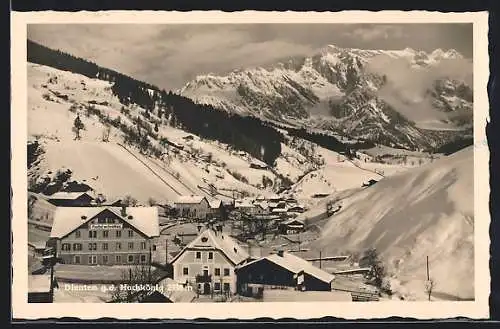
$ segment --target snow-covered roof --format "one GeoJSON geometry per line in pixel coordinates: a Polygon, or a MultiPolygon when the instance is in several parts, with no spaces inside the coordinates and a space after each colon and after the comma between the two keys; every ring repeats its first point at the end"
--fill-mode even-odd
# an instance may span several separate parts
{"type": "Polygon", "coordinates": [[[235,208],[252,208],[254,207],[253,200],[248,198],[243,198],[245,199],[239,199],[235,200],[235,208]]]}
{"type": "Polygon", "coordinates": [[[29,275],[28,278],[28,293],[37,293],[50,292],[50,275],[46,275],[40,274],[42,275],[29,275]]]}
{"type": "Polygon", "coordinates": [[[42,249],[46,248],[46,241],[37,241],[35,242],[28,242],[28,245],[36,249],[42,249]]]}
{"type": "Polygon", "coordinates": [[[249,258],[249,256],[245,249],[240,246],[237,242],[228,235],[222,232],[217,232],[210,228],[207,228],[202,232],[179,253],[172,261],[173,264],[186,250],[195,250],[212,249],[214,248],[222,252],[232,263],[236,265],[249,258]]]}
{"type": "Polygon", "coordinates": [[[216,209],[217,209],[221,206],[222,202],[221,200],[217,199],[215,200],[209,201],[209,204],[211,208],[216,209]]]}
{"type": "Polygon", "coordinates": [[[253,261],[241,266],[240,268],[243,268],[247,266],[250,266],[255,263],[263,260],[267,260],[276,264],[281,267],[286,269],[296,274],[303,272],[308,274],[324,282],[331,283],[335,277],[334,275],[327,272],[313,265],[309,262],[299,257],[287,252],[283,252],[282,256],[276,254],[272,254],[262,258],[253,261]]]}
{"type": "Polygon", "coordinates": [[[201,203],[204,198],[206,197],[202,196],[196,195],[191,195],[189,196],[181,196],[177,199],[175,203],[180,204],[197,204],[201,203]]]}
{"type": "Polygon", "coordinates": [[[84,224],[91,220],[104,211],[109,210],[119,218],[147,236],[152,237],[159,236],[159,228],[158,211],[157,207],[126,207],[126,217],[121,217],[121,207],[112,207],[104,206],[102,207],[59,207],[55,210],[52,228],[50,235],[51,238],[62,238],[84,224]],[[86,216],[86,220],[82,220],[82,216],[86,216]],[[132,215],[132,219],[127,218],[132,215]]]}
{"type": "Polygon", "coordinates": [[[271,211],[274,213],[286,213],[288,210],[285,208],[275,208],[271,211]]]}
{"type": "Polygon", "coordinates": [[[57,192],[49,196],[49,199],[53,199],[70,200],[74,200],[85,194],[91,197],[88,193],[84,192],[57,192]]]}
{"type": "Polygon", "coordinates": [[[304,225],[304,222],[303,221],[298,219],[293,218],[288,220],[287,220],[283,222],[283,224],[288,225],[293,223],[297,223],[299,225],[304,225]]]}

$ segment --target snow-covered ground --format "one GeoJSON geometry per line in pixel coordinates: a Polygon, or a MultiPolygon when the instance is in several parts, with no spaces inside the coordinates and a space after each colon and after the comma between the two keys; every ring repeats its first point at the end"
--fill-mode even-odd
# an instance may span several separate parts
{"type": "Polygon", "coordinates": [[[473,149],[470,147],[461,151],[414,170],[401,173],[383,179],[376,184],[344,200],[342,210],[326,220],[321,232],[321,237],[308,247],[327,252],[360,252],[373,247],[379,251],[390,273],[393,277],[392,288],[409,299],[425,299],[424,281],[426,280],[426,257],[429,256],[430,275],[436,282],[435,293],[450,298],[474,298],[474,245],[473,241],[474,221],[473,198],[473,149]]]}

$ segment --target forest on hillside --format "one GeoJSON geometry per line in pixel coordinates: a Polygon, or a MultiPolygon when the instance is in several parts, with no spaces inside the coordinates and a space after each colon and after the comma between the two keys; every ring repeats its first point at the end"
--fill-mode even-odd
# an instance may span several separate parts
{"type": "Polygon", "coordinates": [[[215,140],[232,145],[235,149],[245,151],[270,165],[274,164],[276,159],[281,153],[281,144],[283,137],[279,132],[256,117],[244,117],[217,110],[211,106],[197,104],[185,97],[161,90],[155,86],[138,80],[113,70],[101,67],[91,61],[68,54],[59,50],[52,49],[28,40],[27,45],[28,61],[37,64],[44,65],[102,80],[108,81],[113,83],[112,91],[125,106],[136,104],[150,112],[156,110],[160,119],[172,115],[176,125],[189,132],[211,140],[215,140]]]}

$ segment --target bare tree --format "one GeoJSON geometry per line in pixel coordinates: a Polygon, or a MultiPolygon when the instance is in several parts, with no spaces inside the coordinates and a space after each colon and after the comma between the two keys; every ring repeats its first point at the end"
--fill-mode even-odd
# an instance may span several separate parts
{"type": "Polygon", "coordinates": [[[138,203],[137,199],[136,199],[129,195],[127,195],[123,200],[123,204],[127,206],[133,207],[137,205],[138,203]]]}
{"type": "Polygon", "coordinates": [[[425,286],[425,291],[428,296],[428,299],[430,302],[431,298],[432,292],[436,285],[435,279],[431,278],[427,280],[426,279],[425,286]]]}
{"type": "Polygon", "coordinates": [[[157,205],[157,201],[153,198],[151,196],[148,200],[148,202],[149,206],[153,206],[157,205]]]}

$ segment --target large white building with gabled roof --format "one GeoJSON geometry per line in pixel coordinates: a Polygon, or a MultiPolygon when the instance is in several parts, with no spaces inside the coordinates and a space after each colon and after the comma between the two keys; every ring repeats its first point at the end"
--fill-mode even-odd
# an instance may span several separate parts
{"type": "Polygon", "coordinates": [[[249,255],[246,250],[242,247],[226,233],[207,228],[199,234],[197,238],[190,243],[174,257],[171,263],[173,267],[174,279],[175,281],[183,284],[187,283],[195,287],[202,294],[220,293],[227,292],[234,293],[236,290],[236,280],[235,267],[249,259],[249,255]]]}
{"type": "Polygon", "coordinates": [[[66,264],[95,265],[111,265],[144,264],[149,263],[153,240],[160,235],[159,228],[158,211],[157,207],[58,207],[54,214],[54,219],[50,235],[51,244],[56,246],[57,257],[62,259],[66,264]]]}

